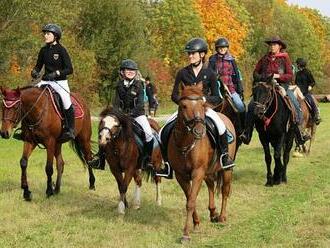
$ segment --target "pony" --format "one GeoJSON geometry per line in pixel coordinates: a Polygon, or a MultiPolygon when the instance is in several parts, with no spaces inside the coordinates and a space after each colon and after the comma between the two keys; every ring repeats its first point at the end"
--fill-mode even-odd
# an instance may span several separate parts
{"type": "MultiPolygon", "coordinates": [[[[185,194],[186,198],[186,209],[187,213],[183,233],[181,240],[183,242],[191,240],[189,234],[193,221],[194,228],[198,228],[200,220],[196,210],[196,200],[203,181],[207,184],[209,195],[209,204],[210,218],[212,222],[225,222],[227,218],[226,207],[231,188],[232,176],[232,170],[223,170],[220,164],[220,160],[217,155],[216,146],[212,144],[210,137],[207,135],[205,113],[207,106],[203,99],[203,84],[200,83],[190,86],[181,85],[182,89],[179,103],[177,119],[168,141],[167,156],[169,162],[175,173],[175,177],[185,194]],[[215,187],[215,182],[218,190],[222,192],[222,196],[221,211],[220,215],[216,212],[216,208],[214,199],[215,187]]],[[[228,153],[231,158],[235,158],[236,148],[236,139],[234,127],[228,118],[219,112],[220,117],[225,122],[227,129],[233,134],[233,142],[228,145],[228,153]]]]}
{"type": "MultiPolygon", "coordinates": [[[[120,196],[118,207],[118,214],[124,214],[128,204],[126,197],[126,193],[129,185],[133,177],[136,184],[133,203],[133,209],[140,209],[140,197],[141,193],[140,189],[142,185],[141,168],[143,161],[141,146],[142,146],[142,141],[133,130],[138,127],[133,118],[114,108],[108,107],[101,112],[99,126],[99,138],[98,142],[101,149],[104,151],[106,160],[108,162],[110,169],[116,180],[120,196]]],[[[160,168],[162,161],[160,147],[155,146],[156,142],[154,140],[154,148],[151,160],[154,168],[160,168]]],[[[161,205],[161,201],[160,188],[159,184],[161,179],[157,176],[153,176],[156,184],[156,201],[158,205],[161,205]]],[[[153,131],[158,132],[160,128],[157,122],[151,119],[148,119],[153,131]]],[[[141,133],[142,137],[145,133],[141,133]]]]}
{"type": "Polygon", "coordinates": [[[289,161],[290,152],[293,145],[294,136],[294,130],[290,123],[291,112],[284,99],[278,91],[275,82],[271,81],[272,82],[259,82],[255,84],[253,88],[254,112],[255,126],[259,136],[259,139],[263,147],[267,169],[267,180],[265,186],[270,186],[277,185],[281,183],[287,183],[287,179],[286,172],[289,161]],[[274,158],[275,162],[274,173],[272,175],[271,166],[272,161],[269,144],[274,148],[274,158]]]}
{"type": "MultiPolygon", "coordinates": [[[[58,141],[62,131],[61,119],[57,112],[57,110],[52,103],[52,94],[48,87],[42,88],[28,86],[14,90],[1,87],[1,92],[3,97],[2,110],[2,124],[0,133],[2,138],[9,139],[14,128],[21,122],[22,134],[22,138],[24,142],[22,156],[20,160],[21,174],[21,187],[23,191],[24,200],[31,201],[32,197],[32,193],[29,188],[27,177],[28,160],[34,149],[41,144],[45,147],[47,154],[47,159],[45,169],[47,176],[46,196],[49,197],[60,192],[62,175],[64,168],[64,161],[62,155],[62,143],[58,141]],[[53,182],[52,178],[53,172],[53,163],[54,157],[56,161],[57,177],[55,187],[53,187],[53,182]]],[[[84,115],[75,121],[75,140],[71,142],[72,147],[82,162],[85,164],[92,159],[91,144],[91,122],[90,113],[86,103],[78,94],[72,92],[72,95],[77,101],[82,108],[84,115]]],[[[88,166],[89,178],[89,189],[95,189],[95,178],[92,169],[88,166]]]]}

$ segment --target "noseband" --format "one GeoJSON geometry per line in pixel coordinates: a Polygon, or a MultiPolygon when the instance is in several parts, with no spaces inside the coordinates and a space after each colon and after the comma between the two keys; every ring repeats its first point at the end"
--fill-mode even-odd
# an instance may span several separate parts
{"type": "Polygon", "coordinates": [[[113,126],[118,128],[119,129],[115,132],[113,132],[110,128],[106,127],[102,127],[99,131],[99,135],[103,130],[107,130],[109,132],[110,136],[110,141],[114,140],[118,138],[120,133],[122,129],[122,126],[120,125],[116,126],[113,126]]]}

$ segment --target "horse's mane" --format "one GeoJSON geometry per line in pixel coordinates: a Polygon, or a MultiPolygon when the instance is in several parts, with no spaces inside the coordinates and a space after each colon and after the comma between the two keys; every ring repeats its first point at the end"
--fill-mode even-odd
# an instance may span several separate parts
{"type": "Polygon", "coordinates": [[[203,92],[202,88],[197,85],[192,85],[190,86],[184,86],[184,87],[181,92],[181,98],[184,98],[189,96],[196,95],[202,97],[204,95],[203,92]]]}
{"type": "Polygon", "coordinates": [[[110,106],[105,109],[100,113],[100,117],[103,119],[105,117],[109,115],[112,115],[117,117],[121,125],[124,132],[121,132],[125,139],[132,138],[133,136],[133,129],[132,122],[134,121],[133,118],[125,114],[119,110],[114,108],[110,106]]]}

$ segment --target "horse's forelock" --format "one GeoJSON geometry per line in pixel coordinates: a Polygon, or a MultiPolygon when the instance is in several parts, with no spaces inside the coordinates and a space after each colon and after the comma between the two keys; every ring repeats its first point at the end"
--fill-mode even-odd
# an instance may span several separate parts
{"type": "Polygon", "coordinates": [[[181,94],[181,98],[189,97],[190,96],[195,95],[199,97],[202,97],[204,95],[202,89],[196,86],[187,86],[182,90],[181,94]]]}

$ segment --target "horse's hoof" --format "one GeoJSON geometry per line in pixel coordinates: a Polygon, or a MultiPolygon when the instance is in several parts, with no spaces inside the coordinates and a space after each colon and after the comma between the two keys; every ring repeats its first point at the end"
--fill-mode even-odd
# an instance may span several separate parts
{"type": "Polygon", "coordinates": [[[140,209],[140,205],[133,205],[133,209],[138,210],[140,209]]]}
{"type": "Polygon", "coordinates": [[[274,179],[273,185],[280,185],[281,184],[281,180],[279,179],[275,180],[274,179]]]}
{"type": "Polygon", "coordinates": [[[31,201],[32,199],[32,195],[31,191],[27,191],[23,193],[24,200],[27,201],[31,201]]]}
{"type": "Polygon", "coordinates": [[[95,185],[90,185],[89,188],[89,190],[94,190],[95,191],[96,190],[95,185]]]}
{"type": "Polygon", "coordinates": [[[123,201],[120,201],[118,205],[118,209],[117,209],[119,214],[120,214],[124,215],[125,213],[125,205],[123,201]]]}
{"type": "Polygon", "coordinates": [[[53,195],[54,195],[54,191],[52,189],[48,190],[47,188],[46,193],[46,195],[48,198],[53,195]]]}
{"type": "Polygon", "coordinates": [[[190,236],[186,235],[183,235],[181,239],[181,243],[184,243],[182,244],[189,242],[191,240],[190,236]]]}
{"type": "Polygon", "coordinates": [[[219,223],[223,223],[222,224],[226,223],[227,218],[224,216],[219,216],[218,219],[219,219],[219,223]]]}
{"type": "Polygon", "coordinates": [[[281,183],[286,184],[287,184],[287,177],[285,176],[286,177],[282,177],[281,182],[281,183]]]}
{"type": "Polygon", "coordinates": [[[60,188],[56,188],[55,187],[54,192],[55,195],[60,193],[60,188]]]}
{"type": "Polygon", "coordinates": [[[217,215],[210,218],[210,219],[212,223],[216,223],[219,222],[219,215],[217,215]]]}
{"type": "Polygon", "coordinates": [[[267,187],[273,187],[273,184],[268,182],[264,185],[267,187]]]}
{"type": "Polygon", "coordinates": [[[197,225],[194,225],[194,230],[193,228],[194,233],[200,233],[201,231],[199,224],[195,224],[197,225]]]}

